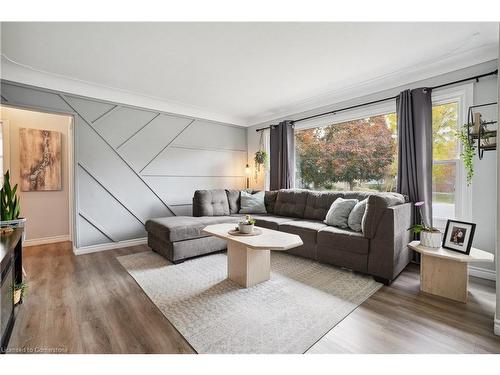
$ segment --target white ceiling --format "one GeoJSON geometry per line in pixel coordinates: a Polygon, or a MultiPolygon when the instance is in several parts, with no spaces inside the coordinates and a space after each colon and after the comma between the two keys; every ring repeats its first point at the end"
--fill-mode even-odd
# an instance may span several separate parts
{"type": "Polygon", "coordinates": [[[356,87],[364,87],[375,82],[406,83],[405,79],[435,75],[498,57],[498,23],[2,23],[2,54],[10,60],[38,70],[151,97],[233,119],[236,124],[249,125],[323,104],[356,87]]]}

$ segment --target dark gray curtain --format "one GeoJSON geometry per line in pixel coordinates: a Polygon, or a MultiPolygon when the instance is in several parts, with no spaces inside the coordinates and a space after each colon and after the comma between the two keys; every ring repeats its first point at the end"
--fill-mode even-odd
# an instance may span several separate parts
{"type": "Polygon", "coordinates": [[[274,190],[290,188],[294,188],[294,166],[295,162],[294,147],[294,133],[292,121],[284,121],[276,125],[271,127],[270,134],[270,189],[274,190]]]}
{"type": "MultiPolygon", "coordinates": [[[[423,208],[424,220],[428,225],[432,225],[432,112],[431,89],[427,88],[420,88],[412,90],[404,90],[397,99],[397,117],[399,137],[399,149],[397,189],[399,193],[407,195],[411,202],[426,201],[423,208]]],[[[418,221],[418,213],[414,212],[414,219],[418,221]]]]}

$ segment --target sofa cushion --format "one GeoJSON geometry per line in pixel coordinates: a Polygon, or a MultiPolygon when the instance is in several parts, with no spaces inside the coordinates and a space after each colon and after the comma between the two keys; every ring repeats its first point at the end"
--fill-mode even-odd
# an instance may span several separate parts
{"type": "Polygon", "coordinates": [[[253,194],[249,193],[243,190],[240,195],[240,208],[239,213],[246,214],[263,214],[267,213],[264,201],[265,193],[264,191],[260,191],[253,194]]]}
{"type": "Polygon", "coordinates": [[[354,206],[349,215],[348,220],[348,228],[357,232],[361,232],[362,230],[362,221],[365,213],[367,201],[367,199],[363,199],[365,200],[360,201],[354,206]]]}
{"type": "Polygon", "coordinates": [[[367,202],[366,210],[362,222],[362,231],[364,236],[368,238],[372,238],[375,236],[377,229],[385,210],[389,207],[405,203],[405,196],[395,193],[379,193],[369,195],[367,202]]]}
{"type": "Polygon", "coordinates": [[[297,189],[283,189],[278,191],[278,192],[274,209],[274,213],[277,215],[290,217],[303,218],[308,192],[307,190],[297,189]]]}
{"type": "Polygon", "coordinates": [[[228,201],[229,206],[230,214],[235,214],[239,212],[240,206],[240,190],[226,189],[226,193],[228,201]]]}
{"type": "Polygon", "coordinates": [[[317,243],[323,247],[328,246],[335,250],[348,251],[359,254],[368,254],[369,244],[369,240],[360,233],[345,229],[329,226],[320,229],[317,234],[317,243]]]}
{"type": "Polygon", "coordinates": [[[223,223],[236,223],[239,221],[239,217],[227,216],[210,216],[198,217],[177,216],[173,217],[168,217],[151,219],[147,221],[145,227],[148,233],[153,235],[162,241],[173,242],[196,238],[206,237],[207,235],[201,233],[202,229],[208,225],[223,223]]]}
{"type": "Polygon", "coordinates": [[[288,222],[295,220],[297,220],[293,218],[273,215],[252,215],[252,216],[256,221],[256,226],[262,227],[275,230],[279,230],[279,225],[288,222]]]}
{"type": "Polygon", "coordinates": [[[320,229],[327,227],[327,225],[319,221],[311,220],[292,220],[294,221],[289,221],[279,224],[279,230],[284,232],[296,234],[300,235],[307,232],[306,240],[312,240],[312,242],[316,243],[317,233],[320,229]]]}
{"type": "Polygon", "coordinates": [[[278,191],[274,190],[276,191],[266,191],[265,194],[265,204],[267,213],[272,214],[274,214],[275,209],[275,205],[278,192],[278,191]]]}
{"type": "Polygon", "coordinates": [[[316,243],[318,230],[326,226],[325,224],[319,221],[309,220],[294,220],[279,225],[279,230],[285,232],[299,235],[303,242],[301,246],[288,250],[289,253],[300,256],[312,259],[316,259],[317,255],[316,250],[316,243]]]}
{"type": "Polygon", "coordinates": [[[230,213],[229,205],[227,195],[225,189],[214,189],[212,190],[199,190],[195,191],[193,199],[193,216],[222,216],[229,215],[230,213]]]}
{"type": "Polygon", "coordinates": [[[359,202],[355,199],[349,199],[337,198],[333,203],[330,208],[328,212],[324,221],[327,225],[340,227],[341,228],[348,228],[348,218],[354,206],[359,202]]]}
{"type": "Polygon", "coordinates": [[[304,218],[307,219],[318,220],[323,221],[326,217],[326,215],[332,204],[336,199],[343,196],[342,192],[311,191],[308,191],[305,210],[304,211],[304,218]]]}

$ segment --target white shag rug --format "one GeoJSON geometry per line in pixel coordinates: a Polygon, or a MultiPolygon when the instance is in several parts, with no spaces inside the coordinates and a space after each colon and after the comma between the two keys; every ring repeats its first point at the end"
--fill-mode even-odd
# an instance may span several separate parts
{"type": "Polygon", "coordinates": [[[303,353],[382,286],[370,277],[284,253],[271,251],[271,280],[246,289],[227,279],[227,256],[221,253],[205,256],[174,265],[156,253],[149,251],[118,257],[120,262],[153,302],[198,353],[303,353]]]}

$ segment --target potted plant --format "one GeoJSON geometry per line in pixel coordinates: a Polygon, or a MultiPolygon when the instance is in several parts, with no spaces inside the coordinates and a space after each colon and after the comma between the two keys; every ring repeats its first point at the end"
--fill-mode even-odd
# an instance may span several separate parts
{"type": "MultiPolygon", "coordinates": [[[[17,183],[12,189],[10,182],[10,175],[8,170],[4,176],[4,182],[0,192],[1,219],[0,224],[1,227],[8,227],[13,228],[20,227],[25,228],[26,218],[19,217],[20,213],[20,198],[16,194],[18,186],[17,183]]],[[[23,238],[24,240],[24,233],[23,238]]]]}
{"type": "Polygon", "coordinates": [[[14,305],[16,305],[20,303],[26,295],[27,290],[28,286],[25,282],[20,282],[22,283],[15,284],[13,287],[13,295],[14,305]]]}
{"type": "Polygon", "coordinates": [[[250,215],[246,215],[244,221],[240,221],[238,225],[238,230],[243,234],[250,234],[252,233],[254,229],[254,225],[256,221],[250,215]]]}
{"type": "Polygon", "coordinates": [[[433,248],[440,248],[442,241],[442,235],[440,231],[436,228],[432,227],[432,225],[428,225],[425,221],[424,216],[422,212],[422,208],[425,202],[421,201],[414,204],[419,210],[420,218],[420,224],[415,224],[409,228],[415,234],[420,234],[420,244],[423,246],[433,248]]]}

